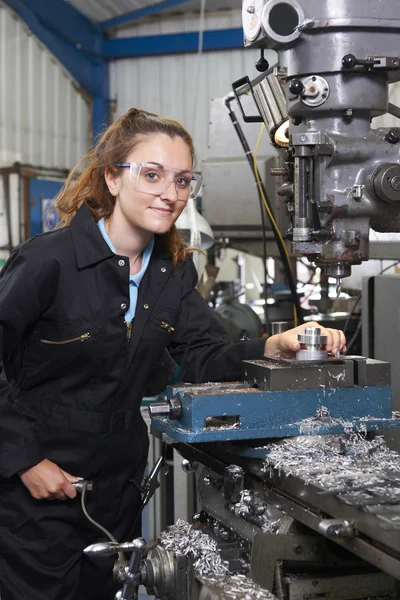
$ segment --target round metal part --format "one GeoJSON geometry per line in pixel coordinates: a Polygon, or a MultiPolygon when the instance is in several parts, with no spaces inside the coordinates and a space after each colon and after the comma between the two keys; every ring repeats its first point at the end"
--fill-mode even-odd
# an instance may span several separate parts
{"type": "Polygon", "coordinates": [[[289,120],[287,120],[279,126],[274,135],[274,143],[281,147],[288,147],[289,145],[289,120]]]}
{"type": "Polygon", "coordinates": [[[196,471],[198,467],[198,463],[196,462],[192,462],[186,459],[183,459],[181,464],[182,470],[183,472],[188,474],[196,471]]]}
{"type": "Polygon", "coordinates": [[[315,350],[309,348],[305,349],[302,349],[296,352],[296,360],[301,361],[310,361],[317,362],[326,361],[328,358],[328,352],[325,350],[315,350]]]}
{"type": "Polygon", "coordinates": [[[264,0],[244,0],[242,6],[242,19],[244,34],[248,41],[254,41],[258,35],[260,31],[261,27],[261,17],[262,9],[264,4],[264,0]]]}
{"type": "Polygon", "coordinates": [[[327,336],[321,335],[321,329],[317,327],[309,327],[305,329],[304,334],[298,334],[298,339],[302,344],[311,345],[325,345],[327,342],[327,336]]]}
{"type": "Polygon", "coordinates": [[[142,580],[149,595],[154,595],[158,598],[163,598],[163,600],[175,600],[176,595],[175,584],[175,567],[174,554],[157,545],[149,551],[143,563],[142,572],[142,580]]]}
{"type": "Polygon", "coordinates": [[[374,190],[378,198],[383,201],[392,204],[400,201],[400,164],[385,164],[378,168],[373,177],[373,184],[374,190]]]}
{"type": "Polygon", "coordinates": [[[330,264],[324,265],[326,264],[319,264],[317,265],[325,269],[326,276],[338,279],[351,276],[351,265],[347,263],[339,262],[338,263],[330,264]]]}
{"type": "Polygon", "coordinates": [[[304,22],[304,13],[302,8],[296,0],[270,0],[265,6],[263,10],[261,19],[263,28],[270,39],[278,43],[287,44],[292,42],[298,38],[301,34],[299,27],[304,22]]]}
{"type": "Polygon", "coordinates": [[[296,354],[296,359],[302,361],[320,361],[327,360],[328,356],[328,352],[325,348],[327,341],[327,336],[321,334],[321,329],[318,327],[307,327],[302,334],[298,334],[298,339],[303,346],[296,354]]]}
{"type": "Polygon", "coordinates": [[[304,90],[301,96],[301,101],[306,105],[310,107],[316,107],[320,106],[326,102],[329,96],[330,90],[329,85],[326,79],[317,75],[306,77],[302,82],[304,86],[304,90]]]}
{"type": "Polygon", "coordinates": [[[277,322],[272,322],[270,323],[271,329],[271,336],[283,333],[289,329],[289,323],[286,321],[275,321],[277,322]]]}

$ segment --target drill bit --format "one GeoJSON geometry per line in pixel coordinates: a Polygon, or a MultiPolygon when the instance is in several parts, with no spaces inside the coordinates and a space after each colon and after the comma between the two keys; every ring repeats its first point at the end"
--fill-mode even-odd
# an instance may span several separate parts
{"type": "Polygon", "coordinates": [[[341,290],[341,279],[338,278],[337,280],[336,287],[336,297],[338,298],[340,296],[341,290]]]}

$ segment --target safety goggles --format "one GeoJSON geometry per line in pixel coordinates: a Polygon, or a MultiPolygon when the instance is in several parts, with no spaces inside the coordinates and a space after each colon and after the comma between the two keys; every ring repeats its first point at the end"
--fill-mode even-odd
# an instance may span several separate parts
{"type": "Polygon", "coordinates": [[[190,171],[181,170],[169,168],[156,163],[138,162],[128,162],[115,165],[118,167],[125,167],[130,169],[129,174],[131,180],[135,182],[136,190],[150,194],[160,196],[173,184],[176,192],[177,199],[185,202],[190,198],[196,198],[200,191],[202,184],[202,176],[194,174],[190,171]]]}

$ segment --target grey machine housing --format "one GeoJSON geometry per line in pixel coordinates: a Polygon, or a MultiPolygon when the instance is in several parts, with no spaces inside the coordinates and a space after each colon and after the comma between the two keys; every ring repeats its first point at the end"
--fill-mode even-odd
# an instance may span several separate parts
{"type": "MultiPolygon", "coordinates": [[[[288,237],[293,240],[293,249],[296,254],[305,255],[326,269],[328,275],[339,279],[351,274],[351,266],[369,258],[369,228],[382,232],[400,232],[399,204],[400,200],[400,130],[396,128],[371,129],[371,118],[388,113],[400,117],[400,109],[388,102],[388,85],[400,79],[399,39],[400,27],[400,1],[392,0],[266,0],[258,17],[262,23],[256,39],[245,39],[245,46],[276,49],[279,61],[273,72],[284,88],[289,119],[286,169],[280,171],[284,181],[279,193],[286,201],[292,224],[288,237]]],[[[250,2],[243,2],[243,13],[260,11],[260,4],[250,2]]],[[[265,110],[259,106],[260,114],[265,114],[265,110]]]]}

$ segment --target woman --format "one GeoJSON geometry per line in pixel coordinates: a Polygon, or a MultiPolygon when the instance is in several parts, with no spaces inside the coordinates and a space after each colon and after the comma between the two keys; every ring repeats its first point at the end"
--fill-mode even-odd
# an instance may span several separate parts
{"type": "MultiPolygon", "coordinates": [[[[75,169],[55,202],[66,226],[27,241],[13,253],[2,272],[0,283],[1,349],[7,381],[3,381],[0,411],[0,578],[1,600],[42,600],[111,599],[117,587],[112,580],[112,559],[92,562],[81,554],[84,547],[94,542],[96,533],[85,519],[72,483],[83,477],[95,482],[89,497],[88,512],[120,540],[126,539],[140,503],[140,495],[132,481],[140,484],[145,466],[148,446],[147,431],[140,414],[140,398],[165,347],[180,365],[183,380],[194,382],[240,379],[242,360],[276,352],[298,349],[297,329],[265,340],[254,340],[232,344],[216,318],[195,289],[197,274],[174,224],[190,195],[198,193],[201,181],[192,173],[194,152],[191,136],[176,122],[133,108],[110,126],[86,160],[83,172],[77,177],[75,169]]],[[[343,333],[327,329],[330,350],[345,349],[343,333]]]]}

